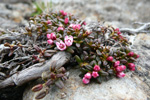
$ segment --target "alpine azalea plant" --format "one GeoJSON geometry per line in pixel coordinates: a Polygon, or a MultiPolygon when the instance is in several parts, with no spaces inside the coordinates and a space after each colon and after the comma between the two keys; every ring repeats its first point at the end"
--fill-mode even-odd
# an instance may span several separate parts
{"type": "MultiPolygon", "coordinates": [[[[46,56],[45,60],[49,58],[49,54],[44,51],[49,50],[63,51],[71,53],[73,57],[74,61],[73,61],[78,67],[81,70],[82,74],[80,75],[82,79],[83,84],[88,84],[92,81],[96,82],[101,83],[110,79],[113,77],[121,78],[125,77],[127,71],[132,71],[136,70],[136,67],[134,63],[139,56],[134,52],[130,50],[128,46],[130,45],[130,44],[127,38],[120,32],[119,28],[115,28],[111,26],[106,26],[102,24],[100,24],[90,29],[86,28],[87,25],[85,21],[82,21],[76,18],[76,17],[61,10],[61,11],[54,13],[52,12],[48,14],[44,14],[36,16],[32,18],[30,24],[34,25],[34,29],[30,26],[26,28],[27,34],[32,37],[32,36],[36,35],[31,33],[35,32],[38,36],[36,38],[40,41],[44,41],[46,48],[47,49],[38,49],[38,47],[35,47],[36,51],[41,55],[34,55],[33,57],[34,63],[38,62],[46,56]]],[[[47,88],[54,84],[60,88],[63,88],[64,84],[63,81],[67,79],[66,71],[64,67],[60,68],[61,69],[50,68],[50,72],[45,72],[47,73],[42,75],[42,79],[46,82],[43,84],[41,84],[34,87],[32,89],[34,92],[39,91],[43,91],[41,90],[45,87],[47,88]]],[[[35,98],[43,98],[46,94],[48,92],[42,92],[35,98]]]]}

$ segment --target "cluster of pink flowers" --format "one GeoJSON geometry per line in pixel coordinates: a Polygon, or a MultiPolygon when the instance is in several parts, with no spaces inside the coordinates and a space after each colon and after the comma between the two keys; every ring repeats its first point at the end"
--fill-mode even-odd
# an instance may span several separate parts
{"type": "MultiPolygon", "coordinates": [[[[65,36],[64,41],[63,43],[62,39],[60,42],[56,42],[56,45],[59,50],[65,50],[67,47],[68,45],[68,47],[72,45],[73,43],[73,36],[65,36]]],[[[54,42],[55,39],[56,41],[56,37],[55,33],[50,33],[52,34],[47,34],[48,41],[47,39],[48,44],[52,45],[54,42]]]]}
{"type": "Polygon", "coordinates": [[[118,35],[122,34],[121,33],[118,27],[117,29],[116,27],[115,32],[117,32],[118,35]]]}
{"type": "Polygon", "coordinates": [[[56,41],[56,37],[55,33],[50,33],[52,34],[47,34],[48,41],[47,39],[48,44],[52,45],[54,42],[55,39],[56,41]]]}
{"type": "Polygon", "coordinates": [[[99,76],[98,71],[100,71],[100,66],[96,65],[95,65],[93,69],[94,71],[91,73],[89,72],[85,74],[82,80],[82,81],[84,84],[88,84],[89,83],[91,78],[94,77],[92,78],[97,78],[99,76]]]}
{"type": "Polygon", "coordinates": [[[139,55],[138,55],[133,52],[129,52],[127,55],[127,56],[132,57],[136,58],[135,59],[139,58],[139,55]]]}
{"type": "Polygon", "coordinates": [[[71,26],[76,32],[76,30],[80,30],[81,26],[80,24],[70,24],[70,28],[71,26]]]}
{"type": "Polygon", "coordinates": [[[66,16],[68,14],[62,10],[60,10],[60,13],[64,16],[66,16]]]}
{"type": "Polygon", "coordinates": [[[64,51],[67,47],[68,45],[68,47],[72,45],[73,43],[73,36],[65,36],[64,41],[63,43],[63,41],[57,42],[56,43],[57,48],[62,51],[63,49],[64,51]]]}
{"type": "Polygon", "coordinates": [[[123,72],[126,68],[126,66],[124,65],[120,65],[120,61],[116,61],[114,64],[115,70],[116,68],[117,74],[116,72],[117,77],[121,78],[125,76],[125,73],[123,72]]]}

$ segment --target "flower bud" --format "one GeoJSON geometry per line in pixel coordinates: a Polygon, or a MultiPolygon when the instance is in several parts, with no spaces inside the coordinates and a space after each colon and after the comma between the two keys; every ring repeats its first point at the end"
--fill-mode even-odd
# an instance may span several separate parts
{"type": "Polygon", "coordinates": [[[116,33],[119,35],[122,33],[120,31],[116,33]]]}
{"type": "Polygon", "coordinates": [[[116,27],[115,32],[119,32],[120,31],[118,27],[117,29],[116,27]]]}
{"type": "Polygon", "coordinates": [[[49,20],[48,19],[47,24],[51,24],[51,21],[49,20]]]}
{"type": "Polygon", "coordinates": [[[135,67],[131,69],[130,67],[131,72],[132,71],[135,71],[135,67]]]}
{"type": "Polygon", "coordinates": [[[91,77],[91,72],[90,74],[89,72],[85,74],[84,77],[84,78],[89,79],[91,79],[92,75],[91,77]]]}
{"type": "Polygon", "coordinates": [[[52,34],[47,34],[47,38],[49,39],[56,40],[56,36],[55,33],[50,33],[52,34]]]}
{"type": "Polygon", "coordinates": [[[71,27],[75,30],[80,30],[81,25],[79,24],[70,24],[69,28],[70,27],[71,27]]]}
{"type": "Polygon", "coordinates": [[[47,38],[50,39],[50,34],[47,34],[47,38]]]}
{"type": "Polygon", "coordinates": [[[107,61],[111,61],[109,62],[113,61],[113,57],[111,56],[110,55],[107,59],[107,61]]]}
{"type": "Polygon", "coordinates": [[[55,73],[52,72],[50,75],[51,79],[55,79],[56,77],[55,73]]]}
{"type": "Polygon", "coordinates": [[[84,20],[83,25],[86,25],[86,22],[84,20]]]}
{"type": "Polygon", "coordinates": [[[82,82],[85,84],[87,84],[91,81],[88,79],[83,77],[82,82]]]}
{"type": "Polygon", "coordinates": [[[64,23],[67,24],[68,24],[69,20],[68,18],[65,18],[64,23]]]}
{"type": "Polygon", "coordinates": [[[63,31],[64,29],[64,28],[60,26],[61,27],[58,27],[57,31],[60,32],[58,31],[63,31]]]}
{"type": "Polygon", "coordinates": [[[117,78],[118,77],[120,78],[125,77],[125,73],[121,72],[118,72],[117,74],[117,78]]]}
{"type": "Polygon", "coordinates": [[[49,39],[48,41],[47,39],[48,44],[52,45],[54,43],[53,40],[49,39]]]}
{"type": "Polygon", "coordinates": [[[95,79],[96,78],[99,76],[98,72],[94,71],[93,70],[92,75],[95,79]]]}
{"type": "Polygon", "coordinates": [[[126,66],[124,65],[120,65],[122,66],[117,66],[116,69],[116,71],[120,72],[125,70],[126,68],[126,66]]]}
{"type": "Polygon", "coordinates": [[[93,71],[100,71],[100,66],[99,65],[95,65],[93,69],[95,70],[93,71]]]}
{"type": "Polygon", "coordinates": [[[133,63],[129,63],[128,66],[131,71],[135,71],[135,65],[133,63]]]}
{"type": "Polygon", "coordinates": [[[139,55],[136,55],[136,59],[139,58],[139,55]]]}
{"type": "Polygon", "coordinates": [[[134,55],[134,52],[129,52],[127,55],[131,57],[134,55]]]}
{"type": "Polygon", "coordinates": [[[114,63],[114,67],[116,67],[120,65],[120,61],[117,61],[114,63]]]}
{"type": "Polygon", "coordinates": [[[68,14],[62,10],[60,10],[60,13],[64,16],[66,16],[68,14]]]}

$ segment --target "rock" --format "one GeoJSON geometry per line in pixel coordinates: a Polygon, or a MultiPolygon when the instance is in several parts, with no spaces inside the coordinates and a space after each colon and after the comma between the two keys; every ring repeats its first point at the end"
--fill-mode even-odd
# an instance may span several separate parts
{"type": "Polygon", "coordinates": [[[17,3],[19,4],[8,4],[0,3],[0,21],[1,19],[0,24],[0,28],[7,29],[14,29],[19,27],[17,26],[21,26],[21,27],[26,25],[28,24],[26,20],[23,18],[29,14],[31,14],[32,10],[31,11],[32,6],[31,8],[28,4],[17,3]]]}
{"type": "MultiPolygon", "coordinates": [[[[149,63],[150,55],[150,37],[149,35],[144,33],[140,33],[140,34],[134,36],[135,38],[132,47],[131,47],[135,52],[136,53],[140,55],[140,57],[136,64],[136,71],[134,72],[127,73],[125,78],[119,79],[114,78],[114,79],[101,83],[103,84],[91,83],[85,86],[82,82],[82,80],[79,76],[79,70],[75,69],[68,70],[70,71],[70,78],[66,81],[65,86],[65,88],[61,90],[54,86],[51,88],[49,94],[44,98],[41,100],[149,100],[150,98],[150,61],[149,63]]],[[[78,2],[81,0],[73,0],[69,2],[71,0],[67,0],[59,2],[54,2],[53,7],[53,9],[61,10],[62,9],[67,12],[72,13],[79,17],[80,19],[84,19],[88,22],[101,20],[99,21],[108,21],[107,23],[114,25],[117,27],[132,27],[131,23],[136,22],[145,22],[150,20],[149,14],[150,8],[149,9],[150,2],[147,0],[126,1],[118,0],[119,1],[113,0],[102,1],[94,0],[82,0],[82,2],[78,2]]],[[[34,98],[36,94],[31,91],[31,89],[34,85],[38,84],[39,81],[31,83],[30,84],[26,89],[23,96],[23,100],[35,100],[34,98]]]]}
{"type": "MultiPolygon", "coordinates": [[[[82,79],[78,76],[79,74],[79,70],[72,69],[71,71],[70,69],[70,78],[66,81],[65,86],[65,88],[61,90],[53,86],[49,93],[45,98],[41,99],[42,100],[125,100],[147,100],[147,95],[145,91],[143,90],[143,86],[147,87],[148,86],[135,75],[132,77],[131,78],[132,73],[128,73],[126,77],[121,79],[114,79],[107,81],[109,82],[104,82],[101,84],[96,83],[92,83],[87,85],[85,85],[82,83],[82,79]]],[[[31,91],[32,86],[33,86],[37,83],[34,82],[34,85],[33,84],[31,85],[27,88],[26,89],[23,96],[24,97],[23,100],[35,100],[34,98],[36,94],[31,91]]]]}
{"type": "MultiPolygon", "coordinates": [[[[99,0],[78,0],[52,0],[53,4],[52,5],[52,9],[57,10],[63,10],[69,13],[73,14],[77,16],[81,19],[85,20],[88,22],[95,21],[99,21],[112,22],[112,25],[116,25],[116,21],[117,23],[117,27],[132,27],[132,23],[137,22],[146,22],[150,20],[149,14],[150,10],[150,6],[149,8],[150,2],[147,0],[137,0],[133,1],[129,0],[124,1],[120,0],[99,0]]],[[[43,0],[45,3],[50,0],[43,0]]],[[[36,1],[40,1],[42,0],[38,0],[36,1]]]]}
{"type": "Polygon", "coordinates": [[[0,0],[0,2],[7,3],[19,3],[20,2],[29,3],[33,0],[0,0]]]}
{"type": "MultiPolygon", "coordinates": [[[[54,86],[51,89],[49,93],[43,100],[150,100],[150,61],[149,63],[150,56],[150,35],[143,33],[138,35],[137,35],[134,41],[132,48],[136,53],[140,55],[140,59],[136,63],[137,68],[135,72],[127,73],[126,77],[121,79],[117,79],[115,78],[106,82],[101,83],[103,84],[92,83],[88,85],[84,85],[81,78],[79,76],[79,70],[75,69],[70,69],[70,77],[65,84],[65,88],[61,90],[54,86]]],[[[149,14],[150,10],[150,2],[147,0],[128,0],[124,1],[120,0],[93,0],[62,0],[59,3],[58,0],[53,0],[53,8],[58,10],[62,9],[67,12],[72,13],[82,19],[86,20],[88,22],[95,21],[106,21],[110,24],[114,25],[117,27],[132,27],[131,23],[136,22],[146,22],[150,20],[149,14]]],[[[26,4],[18,3],[20,4],[8,4],[0,3],[0,28],[7,29],[17,28],[20,24],[24,25],[28,23],[24,19],[25,15],[31,12],[30,6],[26,4]]],[[[24,92],[23,96],[23,100],[33,100],[35,94],[31,90],[32,86],[36,85],[40,81],[34,81],[29,84],[24,92]]],[[[23,2],[30,2],[30,0],[0,0],[0,2],[10,3],[23,2]]],[[[1,96],[5,97],[7,96],[5,93],[1,96]]],[[[8,98],[14,97],[15,93],[8,98]]],[[[12,90],[8,90],[11,91],[12,95],[12,90]]],[[[18,99],[13,99],[16,100],[18,99]]]]}
{"type": "MultiPolygon", "coordinates": [[[[149,63],[150,55],[150,49],[149,51],[150,46],[149,41],[150,43],[150,36],[147,34],[143,33],[136,35],[132,48],[135,52],[136,53],[140,55],[140,57],[136,64],[136,71],[127,73],[125,77],[121,79],[117,79],[115,78],[106,82],[101,83],[103,84],[91,83],[85,86],[82,82],[82,80],[79,76],[80,72],[76,69],[72,69],[68,72],[70,72],[70,76],[68,80],[67,80],[65,84],[65,88],[61,90],[54,86],[51,89],[48,95],[44,98],[41,100],[125,100],[148,100],[148,99],[150,95],[150,70],[150,61],[149,63]]],[[[23,100],[35,100],[34,98],[36,94],[31,91],[32,86],[33,86],[38,83],[36,82],[35,81],[33,85],[32,83],[29,87],[27,87],[24,93],[23,100]]]]}

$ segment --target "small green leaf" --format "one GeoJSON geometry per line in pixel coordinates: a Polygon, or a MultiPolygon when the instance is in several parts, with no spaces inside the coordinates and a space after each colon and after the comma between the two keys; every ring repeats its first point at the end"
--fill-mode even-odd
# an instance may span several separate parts
{"type": "Polygon", "coordinates": [[[80,43],[76,43],[76,45],[79,49],[80,46],[80,43]]]}
{"type": "Polygon", "coordinates": [[[85,68],[89,70],[92,70],[94,68],[90,65],[86,65],[85,68]]]}
{"type": "Polygon", "coordinates": [[[97,64],[95,60],[94,60],[90,62],[90,65],[93,66],[97,64]]]}
{"type": "Polygon", "coordinates": [[[74,50],[70,47],[69,48],[68,46],[67,51],[72,54],[74,53],[74,50]]]}
{"type": "Polygon", "coordinates": [[[100,72],[102,76],[107,76],[110,75],[106,72],[102,70],[100,72]]]}
{"type": "Polygon", "coordinates": [[[75,58],[78,63],[78,64],[82,63],[82,62],[79,56],[77,55],[75,55],[75,58]]]}

